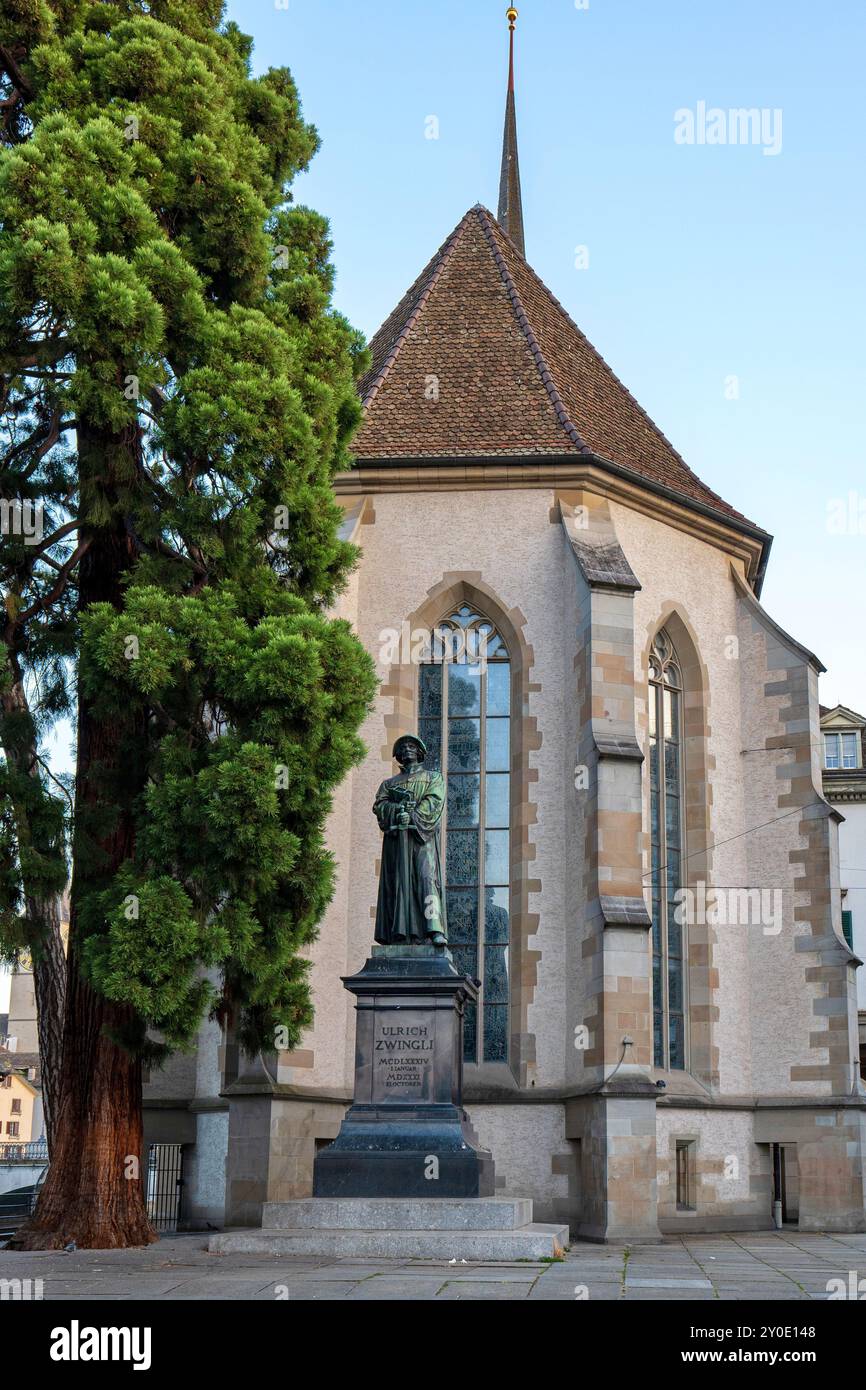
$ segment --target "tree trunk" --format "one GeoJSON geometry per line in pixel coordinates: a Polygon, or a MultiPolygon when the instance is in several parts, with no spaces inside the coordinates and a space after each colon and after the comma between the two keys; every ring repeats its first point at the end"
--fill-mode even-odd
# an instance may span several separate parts
{"type": "MultiPolygon", "coordinates": [[[[56,894],[35,891],[33,884],[29,884],[24,878],[24,912],[31,955],[37,1013],[38,1045],[41,1065],[43,1110],[49,1154],[53,1151],[61,1072],[66,970],[60,924],[59,898],[56,894]]],[[[2,696],[3,751],[9,767],[19,774],[41,781],[35,728],[28,705],[15,644],[19,637],[13,624],[9,624],[4,636],[7,646],[7,665],[12,680],[2,696]]],[[[13,809],[19,846],[28,845],[42,853],[51,852],[48,845],[34,845],[30,816],[22,798],[13,798],[13,809]]]]}
{"type": "MultiPolygon", "coordinates": [[[[87,897],[109,885],[121,864],[133,857],[135,846],[134,804],[144,785],[148,734],[144,711],[107,705],[99,696],[86,696],[79,682],[74,858],[62,1074],[54,1154],[33,1219],[16,1234],[13,1249],[59,1249],[74,1241],[78,1247],[107,1249],[143,1245],[158,1238],[147,1220],[142,1172],[143,1135],[140,1058],[115,1041],[118,1035],[133,1035],[139,1023],[130,1007],[109,1002],[81,976],[80,907],[87,897]]],[[[136,559],[117,482],[134,476],[135,430],[123,437],[101,436],[79,427],[78,446],[83,505],[95,493],[111,513],[111,521],[88,532],[89,547],[79,563],[79,604],[82,611],[97,601],[122,606],[122,577],[136,559]]]]}
{"type": "Polygon", "coordinates": [[[141,1170],[143,1142],[140,1061],[121,1050],[106,1033],[129,1021],[129,1012],[102,999],[81,976],[74,948],[70,946],[62,1093],[52,1160],[35,1215],[10,1243],[16,1249],[62,1249],[73,1240],[79,1248],[109,1249],[148,1244],[157,1238],[147,1219],[141,1170]]]}
{"type": "Polygon", "coordinates": [[[25,900],[27,916],[32,923],[40,922],[39,945],[33,949],[32,954],[44,1121],[49,1157],[53,1157],[56,1137],[56,1121],[59,1109],[66,991],[66,970],[60,922],[60,900],[55,896],[47,900],[27,896],[25,900]]]}

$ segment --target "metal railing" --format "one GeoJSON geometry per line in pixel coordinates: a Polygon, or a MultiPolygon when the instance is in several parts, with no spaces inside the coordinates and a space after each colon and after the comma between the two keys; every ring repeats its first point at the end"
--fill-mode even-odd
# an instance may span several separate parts
{"type": "Polygon", "coordinates": [[[27,1163],[48,1161],[48,1151],[47,1142],[43,1141],[17,1143],[13,1142],[0,1143],[0,1162],[18,1162],[27,1163]]]}
{"type": "Polygon", "coordinates": [[[155,1229],[162,1232],[177,1231],[183,1183],[183,1147],[178,1143],[156,1143],[149,1145],[147,1177],[147,1213],[155,1229]]]}

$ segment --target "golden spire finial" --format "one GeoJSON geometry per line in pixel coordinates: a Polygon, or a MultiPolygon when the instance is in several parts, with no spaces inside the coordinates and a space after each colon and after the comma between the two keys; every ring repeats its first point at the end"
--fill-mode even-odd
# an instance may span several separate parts
{"type": "Polygon", "coordinates": [[[521,253],[525,255],[522,206],[519,169],[515,104],[515,77],[514,70],[515,24],[519,14],[517,8],[511,5],[507,11],[509,26],[509,66],[498,219],[500,224],[515,243],[521,253]]]}

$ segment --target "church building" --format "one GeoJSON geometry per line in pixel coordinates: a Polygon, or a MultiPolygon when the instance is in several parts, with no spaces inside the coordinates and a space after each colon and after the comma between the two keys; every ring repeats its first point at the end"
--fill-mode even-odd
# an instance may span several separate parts
{"type": "Polygon", "coordinates": [[[843,935],[836,810],[823,792],[817,657],[779,627],[760,602],[772,537],[700,480],[530,267],[524,242],[514,96],[514,15],[511,11],[511,56],[498,216],[479,204],[467,211],[374,337],[353,469],[334,484],[361,561],[338,605],[378,664],[380,695],[361,733],[369,755],[337,791],[328,833],[339,872],[337,889],[311,953],[315,1022],[295,1052],[247,1059],[208,1023],[196,1058],[175,1061],[145,1089],[149,1139],[186,1149],[184,1221],[260,1226],[263,1202],[310,1196],[315,1154],[335,1137],[353,1092],[354,1001],[340,981],[361,969],[372,945],[382,836],[371,808],[399,734],[418,734],[448,787],[442,834],[449,948],[459,969],[481,983],[464,1035],[464,1102],[481,1142],[494,1158],[498,1194],[533,1198],[535,1221],[566,1221],[578,1239],[652,1240],[667,1232],[757,1230],[785,1220],[806,1231],[866,1229],[866,1087],[860,1078],[856,982],[859,961],[843,935]]]}

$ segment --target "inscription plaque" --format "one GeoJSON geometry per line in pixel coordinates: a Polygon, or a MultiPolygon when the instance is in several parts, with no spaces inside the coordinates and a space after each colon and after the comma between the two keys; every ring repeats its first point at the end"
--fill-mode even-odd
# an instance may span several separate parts
{"type": "Polygon", "coordinates": [[[431,1073],[435,1042],[435,1028],[428,1019],[401,1017],[398,1023],[386,1014],[376,1017],[373,1040],[373,1099],[380,1102],[397,1101],[401,1102],[430,1099],[432,1090],[432,1078],[431,1073]]]}

